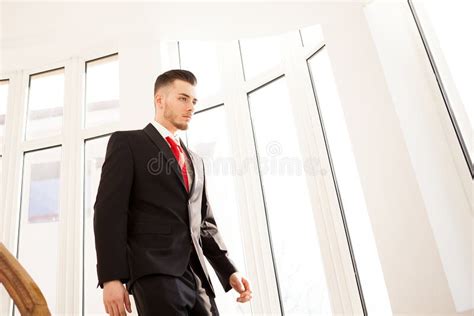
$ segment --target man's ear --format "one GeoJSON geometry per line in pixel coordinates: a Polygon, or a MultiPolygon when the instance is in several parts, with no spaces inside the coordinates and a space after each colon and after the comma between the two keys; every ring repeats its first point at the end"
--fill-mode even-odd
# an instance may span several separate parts
{"type": "Polygon", "coordinates": [[[155,107],[156,110],[156,107],[162,108],[163,106],[163,97],[162,93],[158,92],[157,92],[154,97],[155,107]]]}

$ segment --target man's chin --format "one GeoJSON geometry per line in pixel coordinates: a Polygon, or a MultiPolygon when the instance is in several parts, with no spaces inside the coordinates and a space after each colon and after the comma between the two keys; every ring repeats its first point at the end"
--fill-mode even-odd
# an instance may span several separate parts
{"type": "Polygon", "coordinates": [[[189,126],[189,124],[177,124],[175,123],[174,125],[177,129],[182,130],[187,130],[189,126]]]}

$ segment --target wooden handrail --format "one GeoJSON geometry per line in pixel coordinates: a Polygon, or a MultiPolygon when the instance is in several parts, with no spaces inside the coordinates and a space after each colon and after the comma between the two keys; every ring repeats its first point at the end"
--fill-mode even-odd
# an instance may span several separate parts
{"type": "Polygon", "coordinates": [[[14,257],[2,243],[0,243],[0,281],[4,286],[18,309],[21,315],[36,316],[47,316],[51,315],[44,297],[37,285],[15,257],[14,257]]]}

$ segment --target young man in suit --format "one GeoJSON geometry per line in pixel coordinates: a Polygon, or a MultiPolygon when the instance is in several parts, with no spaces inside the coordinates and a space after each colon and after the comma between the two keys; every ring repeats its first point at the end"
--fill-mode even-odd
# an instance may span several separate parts
{"type": "Polygon", "coordinates": [[[155,119],[142,130],[120,131],[112,134],[108,144],[94,209],[94,227],[97,258],[98,285],[103,289],[103,301],[107,313],[114,316],[126,315],[126,311],[131,312],[129,293],[133,294],[139,315],[219,315],[214,299],[215,295],[205,263],[205,256],[215,271],[226,292],[232,288],[240,294],[236,301],[243,303],[251,300],[251,291],[248,281],[240,275],[233,263],[228,257],[227,250],[218,229],[208,200],[203,159],[186,147],[176,134],[176,130],[187,130],[197,101],[195,92],[196,78],[191,72],[184,70],[169,70],[156,78],[154,93],[155,119]]]}

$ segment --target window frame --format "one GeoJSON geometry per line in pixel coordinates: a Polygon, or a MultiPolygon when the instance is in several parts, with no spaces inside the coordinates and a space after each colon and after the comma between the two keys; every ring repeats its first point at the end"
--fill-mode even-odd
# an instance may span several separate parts
{"type": "MultiPolygon", "coordinates": [[[[58,146],[62,147],[61,162],[61,185],[62,189],[60,193],[60,211],[58,257],[60,261],[58,266],[57,295],[57,303],[58,313],[78,313],[83,314],[83,298],[82,251],[75,251],[82,248],[83,184],[83,155],[85,140],[111,133],[121,128],[120,122],[85,129],[82,125],[84,114],[85,62],[118,53],[118,49],[114,44],[106,46],[87,53],[80,57],[75,57],[9,73],[1,74],[0,78],[9,78],[10,82],[7,111],[9,118],[6,122],[5,131],[6,138],[5,147],[5,154],[2,158],[6,175],[1,177],[6,186],[5,193],[6,198],[1,200],[6,202],[0,206],[3,218],[2,239],[8,249],[14,253],[18,253],[18,246],[21,195],[24,155],[29,152],[58,146]],[[65,90],[64,95],[63,123],[60,135],[29,140],[25,138],[30,75],[64,67],[65,90]]],[[[11,299],[5,295],[0,295],[1,312],[12,316],[14,308],[11,299]]]]}
{"type": "MultiPolygon", "coordinates": [[[[109,54],[97,57],[96,54],[92,55],[85,56],[85,58],[81,59],[81,63],[84,59],[84,73],[82,81],[83,81],[83,86],[81,90],[82,95],[83,103],[81,107],[82,112],[81,117],[81,130],[97,129],[99,133],[103,126],[111,126],[112,128],[116,127],[120,122],[120,116],[118,121],[114,121],[100,124],[96,125],[87,126],[87,104],[86,100],[87,92],[87,71],[88,63],[94,62],[105,59],[115,56],[117,57],[117,61],[119,65],[119,74],[120,72],[120,57],[118,51],[110,53],[109,54]]],[[[119,96],[119,112],[120,110],[120,94],[119,96]]],[[[120,91],[120,80],[119,82],[119,93],[120,91]]]]}
{"type": "MultiPolygon", "coordinates": [[[[473,162],[474,148],[471,148],[472,152],[469,151],[469,147],[465,141],[469,139],[469,135],[464,135],[471,131],[462,131],[455,113],[454,108],[453,100],[446,86],[454,86],[453,78],[447,78],[441,74],[439,67],[440,61],[437,61],[433,52],[435,48],[429,40],[425,30],[431,29],[430,25],[424,25],[420,16],[425,14],[420,6],[416,6],[413,0],[407,0],[411,15],[416,26],[418,33],[423,44],[426,55],[428,59],[440,93],[444,106],[444,111],[440,113],[441,118],[448,131],[453,131],[456,140],[452,140],[451,135],[447,135],[451,146],[454,150],[460,149],[469,173],[472,179],[474,179],[474,167],[473,162]]],[[[434,52],[437,54],[443,55],[442,52],[434,52]]]]}

